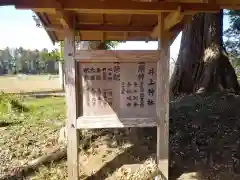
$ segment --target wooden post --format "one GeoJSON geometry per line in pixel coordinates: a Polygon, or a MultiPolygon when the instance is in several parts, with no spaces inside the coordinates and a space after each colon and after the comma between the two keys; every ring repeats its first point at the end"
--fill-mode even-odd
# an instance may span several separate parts
{"type": "Polygon", "coordinates": [[[64,71],[63,62],[62,61],[58,61],[59,76],[59,81],[61,90],[64,90],[65,89],[64,84],[65,84],[64,79],[64,71]]]}
{"type": "Polygon", "coordinates": [[[75,56],[75,48],[74,31],[70,30],[68,30],[65,34],[66,36],[64,42],[64,55],[65,63],[66,91],[67,114],[67,121],[66,125],[67,131],[67,153],[68,175],[68,179],[71,180],[78,180],[79,175],[78,160],[78,149],[79,137],[77,127],[77,99],[76,72],[76,63],[74,58],[75,56]]]}
{"type": "Polygon", "coordinates": [[[162,54],[157,64],[157,100],[156,109],[158,118],[157,137],[157,164],[161,173],[162,179],[168,179],[168,162],[169,156],[168,158],[169,134],[169,69],[170,57],[168,32],[165,31],[164,24],[164,18],[165,18],[163,14],[160,14],[158,18],[158,22],[160,26],[158,34],[158,47],[159,51],[161,49],[163,53],[162,54]]]}

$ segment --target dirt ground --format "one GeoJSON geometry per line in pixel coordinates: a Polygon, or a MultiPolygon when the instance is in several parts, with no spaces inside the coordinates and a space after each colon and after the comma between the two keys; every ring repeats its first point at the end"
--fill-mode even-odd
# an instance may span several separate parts
{"type": "MultiPolygon", "coordinates": [[[[240,112],[238,107],[240,107],[240,96],[229,93],[214,93],[206,96],[196,95],[191,95],[179,97],[171,100],[170,106],[169,135],[170,140],[169,148],[170,166],[169,168],[170,180],[240,180],[240,112]]],[[[156,170],[153,162],[156,154],[156,128],[131,128],[127,129],[105,129],[90,131],[82,131],[80,145],[80,179],[85,180],[141,180],[153,180],[156,173],[156,170]]],[[[42,154],[53,147],[40,149],[41,142],[46,147],[46,139],[53,141],[56,143],[60,126],[55,124],[53,129],[51,123],[57,121],[64,122],[65,118],[65,105],[63,99],[45,99],[42,97],[37,100],[31,100],[31,104],[34,108],[34,113],[30,112],[22,115],[18,115],[8,114],[7,118],[12,121],[19,120],[21,117],[24,123],[0,129],[1,138],[0,142],[4,151],[0,149],[2,154],[6,154],[7,162],[11,168],[13,160],[19,161],[19,157],[25,162],[33,152],[27,147],[34,146],[40,142],[39,149],[42,154]],[[29,154],[25,154],[17,151],[18,147],[11,144],[23,144],[23,146],[29,154]],[[18,138],[11,138],[14,133],[19,133],[18,138]],[[48,131],[52,133],[53,139],[49,139],[48,135],[48,131]],[[38,131],[38,136],[34,135],[38,131]],[[9,156],[9,154],[14,154],[14,156],[9,156]],[[39,136],[44,138],[38,139],[39,136]],[[23,143],[20,139],[24,139],[23,143]]],[[[66,179],[66,159],[39,167],[31,176],[27,176],[26,179],[37,180],[43,179],[62,180],[66,179]]],[[[18,87],[12,86],[13,92],[19,91],[18,87]]],[[[28,82],[24,90],[29,89],[31,83],[28,82]]],[[[40,82],[33,78],[31,82],[40,82]]],[[[53,80],[45,79],[44,81],[50,82],[53,80]]],[[[51,83],[46,88],[53,87],[51,83]]],[[[0,83],[4,81],[0,77],[0,83]]]]}
{"type": "Polygon", "coordinates": [[[60,88],[60,84],[58,78],[58,76],[54,75],[15,75],[13,76],[0,76],[0,91],[2,91],[8,93],[16,93],[35,92],[39,92],[50,91],[59,90],[60,88]]]}

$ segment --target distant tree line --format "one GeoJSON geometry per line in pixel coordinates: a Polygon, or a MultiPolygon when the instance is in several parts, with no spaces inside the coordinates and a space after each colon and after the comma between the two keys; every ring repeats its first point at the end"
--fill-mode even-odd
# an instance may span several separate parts
{"type": "Polygon", "coordinates": [[[7,47],[7,48],[0,50],[0,75],[11,74],[16,74],[20,73],[27,74],[57,74],[58,72],[58,68],[59,52],[56,50],[50,52],[46,49],[42,49],[41,51],[37,50],[31,50],[22,48],[22,47],[14,49],[11,49],[7,47]]]}

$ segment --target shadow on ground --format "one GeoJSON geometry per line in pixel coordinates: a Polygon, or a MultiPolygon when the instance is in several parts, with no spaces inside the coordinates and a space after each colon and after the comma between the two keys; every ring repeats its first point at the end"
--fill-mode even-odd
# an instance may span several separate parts
{"type": "MultiPolygon", "coordinates": [[[[240,130],[240,112],[238,108],[240,105],[240,96],[226,93],[218,93],[203,97],[198,95],[193,95],[179,98],[172,101],[170,105],[170,118],[169,131],[170,135],[169,140],[170,141],[169,148],[170,149],[169,156],[170,160],[169,165],[169,180],[175,180],[179,179],[184,180],[211,180],[215,179],[220,180],[225,180],[229,179],[234,180],[240,179],[240,148],[239,144],[240,130]]],[[[129,148],[123,153],[104,165],[101,169],[87,178],[87,180],[96,179],[104,179],[124,164],[132,164],[141,162],[152,156],[156,153],[156,128],[137,128],[132,134],[127,135],[128,141],[132,143],[133,147],[129,148]],[[139,161],[126,157],[130,154],[139,158],[139,161]]],[[[118,137],[122,142],[122,135],[118,137]]]]}

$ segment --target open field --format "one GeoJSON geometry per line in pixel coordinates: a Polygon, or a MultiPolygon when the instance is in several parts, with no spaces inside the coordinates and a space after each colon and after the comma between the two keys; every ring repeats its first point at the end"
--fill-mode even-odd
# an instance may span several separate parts
{"type": "Polygon", "coordinates": [[[58,76],[54,75],[17,75],[13,76],[0,76],[0,91],[2,91],[8,93],[19,93],[34,92],[51,91],[55,91],[60,89],[60,85],[58,78],[58,76]]]}

